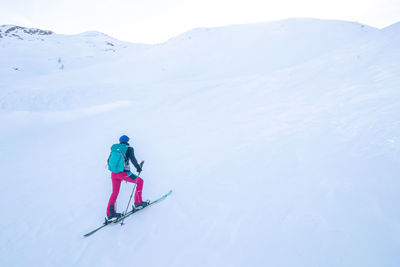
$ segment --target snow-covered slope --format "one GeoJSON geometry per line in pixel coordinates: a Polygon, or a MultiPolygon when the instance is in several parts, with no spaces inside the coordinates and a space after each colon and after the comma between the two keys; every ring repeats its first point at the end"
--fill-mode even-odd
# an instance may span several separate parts
{"type": "Polygon", "coordinates": [[[159,60],[163,57],[167,66],[176,64],[175,58],[183,59],[178,69],[180,73],[187,70],[187,66],[193,66],[190,71],[198,74],[215,75],[226,77],[270,71],[302,63],[313,59],[355,39],[362,38],[369,33],[376,31],[376,29],[356,23],[307,19],[290,19],[282,21],[245,25],[234,25],[229,27],[196,29],[174,38],[158,49],[160,51],[155,58],[159,60]],[[214,66],[211,68],[204,68],[204,66],[214,66]]]}
{"type": "MultiPolygon", "coordinates": [[[[1,151],[0,161],[2,173],[0,197],[6,219],[1,223],[0,266],[11,266],[174,266],[398,266],[400,239],[399,180],[400,132],[400,33],[398,24],[381,30],[355,23],[306,19],[291,19],[282,21],[248,25],[237,25],[212,29],[197,29],[176,37],[163,44],[151,46],[121,43],[99,33],[73,36],[49,35],[24,36],[18,27],[21,39],[3,34],[11,26],[3,26],[0,41],[1,71],[0,91],[1,151]],[[123,133],[131,136],[137,158],[146,160],[143,176],[145,181],[144,196],[153,199],[173,188],[173,194],[163,202],[128,219],[125,226],[109,227],[86,239],[81,236],[101,223],[111,189],[109,174],[104,168],[110,145],[123,133]],[[48,58],[54,57],[70,63],[62,69],[48,58]],[[116,52],[106,51],[106,41],[114,44],[116,52]]],[[[127,203],[132,185],[123,183],[117,207],[121,211],[127,203]]]]}

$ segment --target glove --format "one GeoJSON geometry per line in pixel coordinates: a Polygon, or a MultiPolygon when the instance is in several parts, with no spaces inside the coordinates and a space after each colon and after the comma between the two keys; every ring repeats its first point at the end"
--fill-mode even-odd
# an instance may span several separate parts
{"type": "Polygon", "coordinates": [[[142,168],[140,167],[139,167],[136,169],[138,173],[142,172],[142,168]]]}

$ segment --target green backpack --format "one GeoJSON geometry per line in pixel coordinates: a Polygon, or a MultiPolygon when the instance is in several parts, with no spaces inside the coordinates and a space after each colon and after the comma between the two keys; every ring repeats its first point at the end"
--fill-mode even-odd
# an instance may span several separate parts
{"type": "Polygon", "coordinates": [[[123,172],[124,170],[126,156],[126,152],[128,148],[128,145],[124,144],[113,144],[111,148],[111,152],[109,157],[108,160],[108,168],[111,172],[116,173],[123,172]]]}

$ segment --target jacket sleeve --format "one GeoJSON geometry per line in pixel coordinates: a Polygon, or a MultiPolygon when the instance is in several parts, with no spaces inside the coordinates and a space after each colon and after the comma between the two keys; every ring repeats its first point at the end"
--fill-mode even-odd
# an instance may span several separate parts
{"type": "Polygon", "coordinates": [[[134,154],[134,149],[131,147],[129,147],[127,153],[128,158],[132,163],[135,167],[136,169],[140,169],[140,166],[137,161],[134,154]]]}

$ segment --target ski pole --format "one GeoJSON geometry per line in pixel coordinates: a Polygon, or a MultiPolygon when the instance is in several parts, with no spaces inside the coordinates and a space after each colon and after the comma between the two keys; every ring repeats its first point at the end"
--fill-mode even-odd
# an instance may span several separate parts
{"type": "MultiPolygon", "coordinates": [[[[122,220],[120,224],[122,225],[120,226],[124,225],[124,222],[123,224],[125,216],[127,213],[128,208],[130,204],[133,194],[136,188],[136,182],[135,184],[132,191],[129,201],[124,214],[123,213],[124,218],[122,220]]],[[[144,162],[143,160],[140,164],[141,169],[142,168],[144,163],[144,162]]],[[[137,176],[138,179],[141,173],[140,171],[138,174],[138,178],[137,176]]]]}

